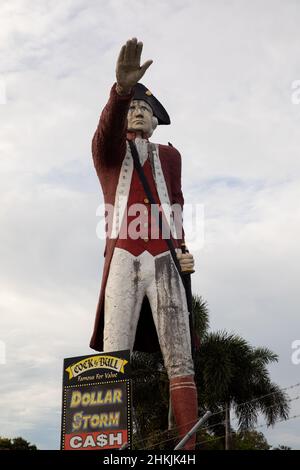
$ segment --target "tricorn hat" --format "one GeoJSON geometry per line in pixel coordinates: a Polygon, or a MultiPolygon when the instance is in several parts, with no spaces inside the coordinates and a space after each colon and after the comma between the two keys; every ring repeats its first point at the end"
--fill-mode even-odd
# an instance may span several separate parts
{"type": "Polygon", "coordinates": [[[153,111],[154,116],[158,119],[158,124],[167,125],[171,123],[170,118],[167,112],[160,102],[155,97],[150,90],[140,83],[137,83],[134,88],[134,94],[132,100],[143,100],[148,103],[151,107],[153,111]]]}

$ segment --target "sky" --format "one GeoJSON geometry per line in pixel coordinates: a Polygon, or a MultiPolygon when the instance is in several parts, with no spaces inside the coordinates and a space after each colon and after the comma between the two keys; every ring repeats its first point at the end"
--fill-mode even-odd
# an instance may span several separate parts
{"type": "MultiPolygon", "coordinates": [[[[272,380],[286,390],[292,400],[290,417],[300,415],[299,386],[289,388],[300,382],[299,262],[300,216],[300,160],[299,156],[300,94],[300,3],[296,0],[123,0],[0,0],[0,54],[0,345],[0,435],[11,437],[20,435],[43,449],[59,449],[63,358],[93,353],[89,347],[103,268],[103,241],[95,235],[99,218],[95,212],[104,199],[91,159],[91,140],[115,77],[115,66],[119,51],[128,38],[136,37],[144,43],[142,61],[153,60],[142,81],[163,103],[171,117],[171,126],[160,126],[150,139],[154,142],[173,144],[182,155],[182,180],[186,206],[199,206],[203,214],[201,239],[191,239],[189,247],[195,258],[196,271],[192,278],[193,293],[200,295],[209,303],[211,330],[224,330],[241,335],[254,346],[266,346],[279,355],[279,362],[269,368],[272,380]]],[[[261,416],[258,423],[271,445],[285,445],[300,450],[299,417],[267,429],[261,416]]],[[[191,227],[188,216],[184,226],[191,227]]]]}

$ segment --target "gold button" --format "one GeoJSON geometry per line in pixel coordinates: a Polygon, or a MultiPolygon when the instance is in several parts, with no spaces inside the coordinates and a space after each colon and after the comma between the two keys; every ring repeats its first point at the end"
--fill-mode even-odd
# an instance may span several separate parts
{"type": "Polygon", "coordinates": [[[149,240],[148,236],[147,238],[146,236],[143,240],[146,242],[150,241],[149,240]]]}
{"type": "Polygon", "coordinates": [[[149,199],[148,198],[144,198],[144,203],[148,204],[149,203],[149,199]]]}

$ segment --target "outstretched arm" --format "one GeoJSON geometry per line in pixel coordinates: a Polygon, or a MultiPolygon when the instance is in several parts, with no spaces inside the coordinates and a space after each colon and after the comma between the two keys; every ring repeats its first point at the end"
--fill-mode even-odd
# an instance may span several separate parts
{"type": "Polygon", "coordinates": [[[140,62],[143,45],[143,42],[138,42],[136,38],[128,40],[122,47],[116,65],[116,83],[112,88],[109,100],[102,112],[98,126],[93,138],[92,147],[92,151],[94,162],[96,169],[100,169],[101,164],[114,166],[122,161],[126,152],[127,113],[133,96],[133,89],[136,84],[142,77],[153,61],[148,59],[141,67],[140,62]]]}

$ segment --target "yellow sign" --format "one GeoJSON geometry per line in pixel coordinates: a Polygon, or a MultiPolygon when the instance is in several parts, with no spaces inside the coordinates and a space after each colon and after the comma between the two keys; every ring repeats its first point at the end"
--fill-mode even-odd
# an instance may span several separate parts
{"type": "Polygon", "coordinates": [[[69,366],[66,370],[69,374],[69,380],[76,377],[82,373],[93,369],[102,368],[113,370],[119,372],[124,373],[124,367],[128,362],[127,360],[112,356],[106,355],[98,355],[89,357],[69,366]]]}

